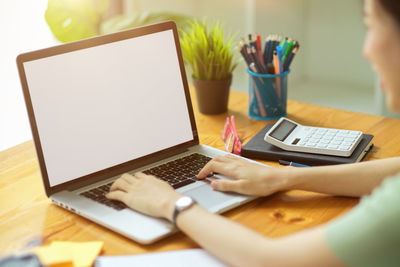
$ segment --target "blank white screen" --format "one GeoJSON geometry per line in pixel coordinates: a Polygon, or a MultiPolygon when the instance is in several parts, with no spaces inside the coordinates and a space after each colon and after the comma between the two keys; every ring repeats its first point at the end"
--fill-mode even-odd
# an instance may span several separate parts
{"type": "Polygon", "coordinates": [[[25,71],[48,175],[51,187],[167,148],[192,140],[193,136],[172,29],[165,31],[94,47],[49,57],[24,63],[25,71]]]}

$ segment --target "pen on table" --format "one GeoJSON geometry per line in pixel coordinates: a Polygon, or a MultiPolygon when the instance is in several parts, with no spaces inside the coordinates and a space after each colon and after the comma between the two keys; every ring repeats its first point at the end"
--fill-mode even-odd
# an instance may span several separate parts
{"type": "Polygon", "coordinates": [[[257,44],[255,43],[257,43],[255,39],[254,41],[251,34],[249,34],[248,38],[249,36],[249,46],[251,50],[253,46],[254,47],[256,48],[257,44]]]}
{"type": "Polygon", "coordinates": [[[269,65],[267,64],[272,63],[272,52],[274,48],[274,44],[273,37],[274,39],[273,35],[269,35],[266,40],[264,51],[264,61],[265,65],[269,65]]]}
{"type": "Polygon", "coordinates": [[[246,48],[247,44],[242,40],[239,45],[238,48],[238,49],[242,55],[248,67],[249,67],[249,66],[252,61],[250,57],[247,53],[246,48]]]}
{"type": "Polygon", "coordinates": [[[256,48],[253,46],[250,52],[251,52],[252,56],[253,59],[255,64],[258,71],[258,73],[264,73],[266,72],[265,68],[261,62],[260,61],[256,51],[256,48]]]}
{"type": "Polygon", "coordinates": [[[276,47],[276,51],[278,56],[278,59],[281,60],[282,56],[282,48],[280,45],[276,47]]]}
{"type": "MultiPolygon", "coordinates": [[[[259,109],[262,117],[266,117],[267,115],[265,108],[263,104],[261,96],[256,83],[254,80],[254,77],[251,77],[251,80],[253,84],[254,90],[256,97],[259,109]]],[[[253,72],[257,73],[254,62],[252,62],[249,67],[253,72]]],[[[261,77],[257,77],[262,81],[263,82],[261,77]]]]}
{"type": "Polygon", "coordinates": [[[279,160],[279,164],[287,166],[302,167],[313,167],[311,166],[302,164],[293,162],[291,162],[283,160],[279,160]]]}
{"type": "Polygon", "coordinates": [[[281,70],[279,57],[276,51],[274,51],[273,56],[273,64],[275,69],[275,73],[276,75],[280,74],[280,68],[281,70]]]}
{"type": "Polygon", "coordinates": [[[285,37],[280,46],[281,46],[283,51],[285,51],[286,46],[288,41],[288,37],[285,37]]]}
{"type": "Polygon", "coordinates": [[[273,51],[276,51],[277,50],[277,46],[279,46],[281,42],[282,38],[281,36],[277,35],[276,34],[274,41],[273,51]]]}
{"type": "Polygon", "coordinates": [[[269,61],[269,57],[270,49],[272,45],[272,41],[270,40],[270,36],[268,36],[265,41],[263,57],[264,57],[264,65],[267,66],[268,66],[269,61]]]}
{"type": "Polygon", "coordinates": [[[281,60],[283,67],[289,55],[291,54],[293,46],[294,46],[294,42],[292,41],[291,41],[287,44],[286,48],[283,53],[282,60],[281,60]]]}
{"type": "MultiPolygon", "coordinates": [[[[283,53],[282,48],[281,46],[277,46],[276,48],[277,56],[278,54],[279,70],[279,74],[283,72],[283,68],[282,61],[283,53]]],[[[275,65],[275,62],[274,63],[275,65]]]]}
{"type": "MultiPolygon", "coordinates": [[[[251,62],[249,65],[250,70],[254,72],[255,73],[259,73],[259,72],[256,67],[254,62],[251,62]]],[[[264,81],[262,77],[258,77],[259,81],[263,84],[264,84],[264,81]]]]}
{"type": "Polygon", "coordinates": [[[277,36],[273,35],[271,38],[271,44],[269,53],[268,58],[268,63],[273,63],[273,51],[277,50],[276,49],[276,45],[277,46],[279,45],[279,41],[277,41],[277,36]]]}
{"type": "Polygon", "coordinates": [[[257,35],[256,36],[256,40],[257,50],[260,61],[263,65],[265,65],[263,56],[262,52],[261,37],[259,34],[257,35]]]}
{"type": "Polygon", "coordinates": [[[255,67],[256,67],[258,73],[261,73],[262,72],[259,66],[259,65],[256,64],[256,60],[255,56],[252,52],[252,51],[251,47],[247,46],[246,49],[246,51],[250,59],[250,63],[255,63],[255,67]]]}
{"type": "MultiPolygon", "coordinates": [[[[275,52],[274,50],[273,61],[274,59],[275,74],[278,75],[281,73],[280,69],[281,69],[279,57],[276,50],[275,52]]],[[[281,98],[281,81],[280,77],[276,77],[275,84],[276,82],[276,88],[275,86],[276,92],[279,98],[281,98]]]]}
{"type": "Polygon", "coordinates": [[[298,50],[298,47],[295,47],[290,55],[287,60],[284,67],[284,70],[287,71],[290,69],[290,66],[298,50]]]}

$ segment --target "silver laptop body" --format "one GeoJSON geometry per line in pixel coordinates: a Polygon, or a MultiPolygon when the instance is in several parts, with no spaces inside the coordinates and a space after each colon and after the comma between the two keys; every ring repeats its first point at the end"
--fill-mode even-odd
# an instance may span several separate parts
{"type": "MultiPolygon", "coordinates": [[[[166,22],[158,24],[62,45],[19,55],[17,61],[22,86],[43,181],[47,196],[56,204],[140,243],[148,244],[177,231],[169,222],[144,215],[127,208],[117,210],[81,195],[84,192],[112,182],[125,172],[133,173],[145,170],[194,153],[206,155],[210,157],[223,156],[226,152],[199,144],[198,136],[175,22],[166,22]]],[[[207,182],[198,181],[176,189],[183,194],[191,196],[202,206],[214,213],[221,213],[255,198],[251,197],[214,191],[207,182]]],[[[218,175],[210,178],[230,179],[218,175]]]]}

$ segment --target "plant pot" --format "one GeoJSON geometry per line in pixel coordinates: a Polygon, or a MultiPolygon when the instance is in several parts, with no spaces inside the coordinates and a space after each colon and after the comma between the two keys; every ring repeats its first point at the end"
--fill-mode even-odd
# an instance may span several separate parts
{"type": "Polygon", "coordinates": [[[232,80],[232,75],[229,79],[223,80],[198,80],[192,77],[193,84],[195,87],[195,89],[199,111],[204,114],[218,114],[226,112],[228,103],[230,85],[232,80]]]}

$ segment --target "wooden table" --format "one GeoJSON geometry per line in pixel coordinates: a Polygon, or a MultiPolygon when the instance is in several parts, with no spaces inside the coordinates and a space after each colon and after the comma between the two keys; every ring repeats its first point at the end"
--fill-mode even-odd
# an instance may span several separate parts
{"type": "MultiPolygon", "coordinates": [[[[32,140],[0,152],[0,254],[24,248],[28,243],[40,241],[45,245],[55,240],[66,241],[86,241],[101,240],[105,242],[103,255],[119,255],[172,250],[197,247],[195,243],[181,233],[175,234],[152,245],[143,246],[90,221],[53,205],[45,195],[37,160],[32,140]]],[[[358,203],[358,199],[352,198],[336,197],[300,191],[289,191],[258,199],[223,215],[269,237],[276,237],[285,235],[324,223],[344,213],[358,203]]],[[[367,154],[366,161],[400,155],[400,120],[345,111],[292,101],[288,101],[288,117],[305,125],[359,130],[374,135],[375,152],[367,154]]],[[[247,94],[231,91],[228,115],[235,115],[239,136],[245,143],[264,127],[267,122],[250,119],[247,114],[248,104],[247,94]]],[[[220,133],[227,115],[206,116],[198,113],[196,99],[193,100],[197,125],[201,143],[223,149],[220,133]]],[[[274,162],[264,162],[273,166],[279,166],[274,162]]]]}

